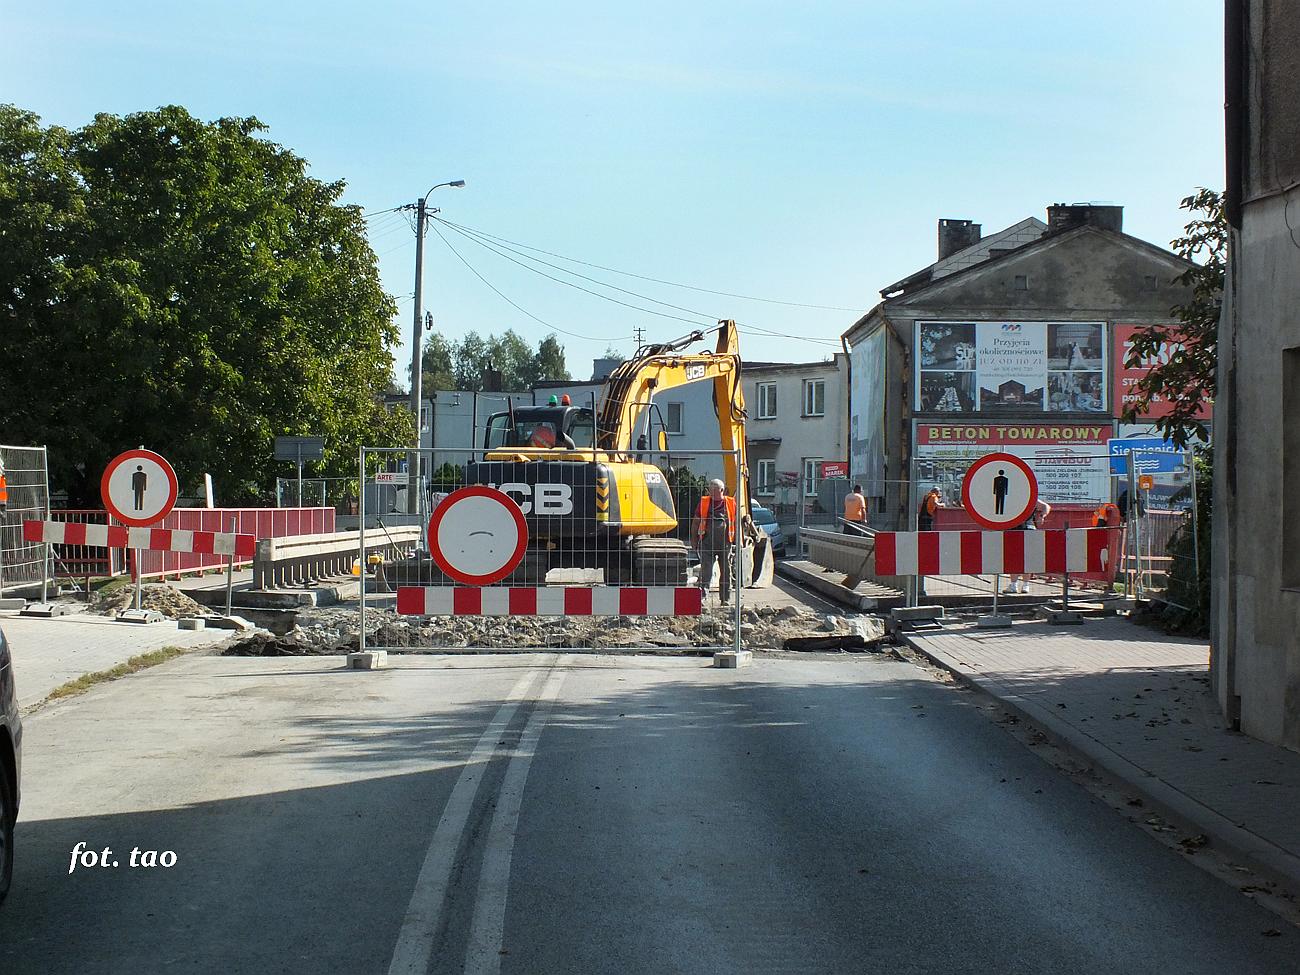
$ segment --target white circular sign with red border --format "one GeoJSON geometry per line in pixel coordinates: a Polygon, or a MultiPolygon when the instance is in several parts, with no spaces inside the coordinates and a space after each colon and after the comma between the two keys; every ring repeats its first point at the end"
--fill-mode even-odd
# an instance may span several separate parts
{"type": "Polygon", "coordinates": [[[174,470],[167,460],[153,451],[138,449],[124,452],[110,461],[101,479],[101,497],[106,508],[119,522],[130,527],[146,527],[161,521],[172,509],[178,496],[178,482],[174,470]]]}
{"type": "Polygon", "coordinates": [[[1005,530],[1018,528],[1026,522],[1034,510],[1038,494],[1036,477],[1026,462],[1015,455],[1000,452],[986,455],[975,462],[967,471],[962,484],[962,500],[967,513],[983,527],[993,530],[1005,530]]]}
{"type": "Polygon", "coordinates": [[[428,526],[428,542],[432,559],[444,573],[462,584],[476,586],[490,585],[508,576],[521,562],[528,542],[528,529],[519,505],[504,493],[485,486],[477,485],[458,489],[445,497],[433,512],[428,526]]]}

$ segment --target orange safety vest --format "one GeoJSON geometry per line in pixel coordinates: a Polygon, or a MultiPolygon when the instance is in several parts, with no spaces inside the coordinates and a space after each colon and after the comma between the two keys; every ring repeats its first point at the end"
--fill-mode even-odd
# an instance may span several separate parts
{"type": "Polygon", "coordinates": [[[1112,503],[1104,503],[1095,510],[1092,521],[1093,527],[1112,527],[1118,525],[1120,521],[1120,513],[1118,507],[1112,503]]]}
{"type": "MultiPolygon", "coordinates": [[[[736,503],[734,498],[725,495],[723,499],[728,518],[728,542],[734,542],[735,537],[736,503]]],[[[711,499],[707,494],[700,501],[697,511],[697,517],[699,521],[698,536],[701,537],[705,534],[711,499]]]]}
{"type": "Polygon", "coordinates": [[[8,501],[8,489],[6,476],[0,472],[0,511],[6,510],[8,501]]]}

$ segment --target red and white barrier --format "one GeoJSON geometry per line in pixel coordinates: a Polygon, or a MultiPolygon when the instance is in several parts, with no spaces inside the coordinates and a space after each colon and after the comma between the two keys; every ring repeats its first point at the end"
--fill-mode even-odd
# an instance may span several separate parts
{"type": "Polygon", "coordinates": [[[1053,574],[1099,572],[1106,570],[1108,533],[1106,528],[1022,531],[976,531],[876,532],[874,549],[875,573],[881,576],[1004,574],[1053,574]]]}
{"type": "Polygon", "coordinates": [[[432,616],[472,615],[479,616],[676,616],[701,615],[702,593],[698,587],[453,587],[449,586],[429,587],[400,586],[397,590],[397,613],[403,615],[432,616]]]}
{"type": "Polygon", "coordinates": [[[253,535],[217,532],[151,528],[131,528],[109,525],[46,521],[23,521],[23,539],[29,542],[109,548],[126,548],[157,551],[252,557],[255,552],[256,539],[253,535]]]}

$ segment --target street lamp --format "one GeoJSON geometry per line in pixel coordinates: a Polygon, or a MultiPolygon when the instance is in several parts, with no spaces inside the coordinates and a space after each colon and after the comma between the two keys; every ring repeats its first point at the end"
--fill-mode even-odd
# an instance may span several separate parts
{"type": "Polygon", "coordinates": [[[434,185],[415,205],[417,211],[416,232],[416,255],[413,324],[410,407],[414,422],[413,450],[408,461],[408,514],[419,514],[419,481],[421,433],[422,377],[421,361],[423,324],[422,287],[423,244],[428,213],[427,200],[434,190],[443,187],[464,188],[465,180],[454,180],[434,185]]]}

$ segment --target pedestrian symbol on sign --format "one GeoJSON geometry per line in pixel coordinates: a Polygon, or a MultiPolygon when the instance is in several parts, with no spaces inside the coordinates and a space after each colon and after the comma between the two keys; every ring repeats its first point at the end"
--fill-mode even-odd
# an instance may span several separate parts
{"type": "Polygon", "coordinates": [[[1006,497],[1008,492],[1009,481],[1005,474],[1005,469],[999,469],[998,474],[993,480],[992,485],[993,494],[995,501],[995,513],[998,515],[1004,515],[1006,497]]]}

